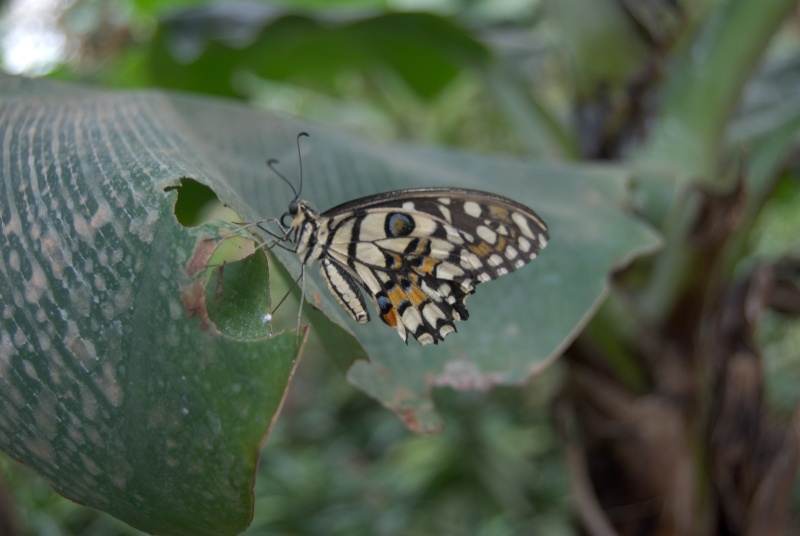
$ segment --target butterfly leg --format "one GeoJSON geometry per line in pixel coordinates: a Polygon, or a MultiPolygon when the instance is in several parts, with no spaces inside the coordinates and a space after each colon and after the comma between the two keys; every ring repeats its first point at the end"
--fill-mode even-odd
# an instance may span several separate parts
{"type": "Polygon", "coordinates": [[[299,303],[297,320],[296,329],[296,344],[299,348],[299,339],[303,306],[305,299],[305,265],[301,263],[301,269],[299,278],[296,280],[295,284],[300,280],[301,292],[300,303],[299,303]]]}

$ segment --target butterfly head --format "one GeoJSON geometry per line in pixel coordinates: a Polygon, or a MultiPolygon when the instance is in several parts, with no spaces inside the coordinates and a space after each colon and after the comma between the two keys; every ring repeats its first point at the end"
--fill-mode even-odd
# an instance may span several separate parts
{"type": "Polygon", "coordinates": [[[307,202],[303,199],[295,198],[290,202],[286,212],[284,212],[280,219],[280,223],[287,235],[292,232],[299,233],[305,222],[312,220],[316,220],[318,216],[317,212],[309,206],[307,202]]]}
{"type": "Polygon", "coordinates": [[[285,211],[280,219],[281,226],[287,229],[290,227],[296,218],[300,210],[300,205],[303,201],[296,197],[289,203],[286,213],[285,211]],[[287,218],[291,218],[290,222],[287,218]]]}

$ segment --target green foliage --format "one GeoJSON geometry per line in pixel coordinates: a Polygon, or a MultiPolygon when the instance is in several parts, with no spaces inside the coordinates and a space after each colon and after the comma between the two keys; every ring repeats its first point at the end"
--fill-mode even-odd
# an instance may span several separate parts
{"type": "MultiPolygon", "coordinates": [[[[274,420],[296,362],[295,335],[287,334],[267,340],[265,333],[244,343],[222,336],[208,324],[201,290],[208,236],[219,235],[219,228],[181,227],[174,214],[175,194],[167,190],[186,174],[202,176],[193,162],[175,153],[161,129],[160,143],[145,138],[136,139],[147,119],[144,109],[128,124],[122,111],[132,100],[57,84],[3,76],[0,82],[5,134],[13,141],[6,145],[6,179],[0,187],[7,268],[0,279],[4,316],[0,398],[3,406],[0,440],[3,450],[37,471],[65,496],[107,511],[145,530],[183,534],[236,533],[248,525],[250,486],[261,442],[274,420]],[[36,138],[16,135],[37,117],[36,138]],[[228,504],[222,516],[211,504],[228,504]],[[79,150],[58,150],[60,142],[79,150]],[[21,166],[28,159],[36,165],[21,166]]],[[[245,295],[264,295],[267,289],[250,279],[245,295]]]]}
{"type": "Polygon", "coordinates": [[[367,77],[380,70],[385,75],[398,77],[421,98],[432,98],[454,79],[466,63],[486,61],[486,50],[462,29],[443,18],[421,13],[383,14],[343,20],[336,16],[299,15],[259,4],[221,4],[214,7],[181,14],[163,21],[154,39],[150,56],[152,77],[161,85],[229,96],[237,95],[235,72],[248,71],[272,80],[289,81],[338,94],[336,82],[341,73],[364,71],[367,77]],[[206,75],[210,72],[218,73],[213,78],[206,75]]]}
{"type": "MultiPolygon", "coordinates": [[[[304,195],[318,210],[373,192],[412,186],[458,186],[497,191],[535,208],[550,225],[552,242],[531,268],[481,287],[470,301],[471,319],[438,348],[407,347],[383,324],[353,325],[313,273],[307,280],[303,321],[313,325],[302,367],[258,469],[251,534],[297,533],[458,534],[570,533],[566,491],[571,486],[584,525],[614,497],[626,504],[655,505],[651,518],[643,506],[640,522],[678,533],[711,520],[736,535],[736,515],[756,524],[760,496],[789,497],[785,483],[757,472],[781,461],[770,438],[781,437],[755,393],[762,388],[785,424],[796,406],[796,317],[767,313],[770,293],[758,291],[759,273],[777,282],[776,260],[796,250],[796,166],[786,165],[800,142],[800,107],[795,86],[797,37],[780,23],[797,5],[793,0],[759,3],[744,0],[636,5],[610,0],[544,0],[497,19],[480,1],[448,14],[387,12],[376,2],[343,2],[322,11],[313,1],[284,6],[135,2],[129,15],[136,43],[113,50],[102,67],[80,60],[56,73],[126,87],[160,86],[248,100],[333,124],[327,127],[224,101],[158,91],[110,92],[9,77],[0,78],[0,112],[5,135],[0,206],[4,236],[0,292],[4,318],[0,352],[0,447],[45,477],[61,493],[147,530],[167,534],[234,534],[248,524],[256,455],[274,420],[295,367],[298,261],[280,248],[265,256],[251,234],[232,223],[281,216],[292,193],[263,167],[265,158],[277,157],[286,176],[296,177],[294,137],[302,129],[313,134],[303,149],[304,195]],[[640,446],[696,471],[688,488],[679,488],[658,462],[642,469],[640,446]],[[356,128],[371,138],[426,140],[468,147],[472,152],[368,143],[346,133],[356,128]],[[570,358],[557,399],[546,375],[514,391],[567,350],[570,358]],[[728,376],[744,354],[756,380],[767,379],[749,391],[728,376]],[[672,494],[682,490],[700,519],[681,517],[670,510],[672,494]],[[538,160],[476,155],[475,150],[534,154],[538,160]],[[446,431],[431,437],[408,436],[401,425],[426,434],[443,428],[437,405],[445,411],[446,431]],[[560,163],[560,159],[616,159],[614,166],[560,163]],[[399,420],[344,383],[332,361],[358,389],[398,415],[399,420]],[[272,327],[261,316],[288,292],[272,327]],[[501,386],[490,393],[460,394],[434,387],[480,390],[501,386]],[[555,431],[542,416],[553,399],[555,431]],[[566,458],[555,455],[556,434],[565,446],[566,458]],[[719,479],[739,486],[726,497],[719,479]],[[630,466],[639,480],[626,490],[630,466]],[[602,478],[610,466],[619,478],[602,478]]],[[[23,485],[26,471],[2,461],[8,480],[27,507],[22,522],[33,531],[50,524],[63,534],[133,533],[111,520],[23,485]]]]}
{"type": "MultiPolygon", "coordinates": [[[[251,452],[256,449],[274,413],[255,412],[254,408],[277,408],[292,369],[291,333],[270,341],[260,319],[269,306],[266,257],[260,252],[230,266],[221,266],[199,286],[205,263],[220,264],[210,253],[216,246],[209,238],[227,231],[205,226],[183,227],[209,196],[185,179],[177,189],[178,177],[190,176],[206,184],[249,222],[261,214],[280,214],[288,198],[285,183],[273,179],[266,188],[273,195],[258,195],[265,181],[258,177],[264,154],[291,154],[293,134],[306,125],[237,105],[188,97],[157,94],[78,92],[57,83],[24,81],[5,77],[5,101],[19,112],[7,125],[14,131],[35,115],[53,116],[42,100],[52,94],[64,121],[39,124],[39,136],[79,145],[78,136],[109,132],[94,139],[93,160],[66,168],[69,157],[48,142],[37,149],[24,143],[11,147],[18,156],[32,152],[46,169],[49,161],[58,172],[42,177],[19,168],[12,170],[11,182],[41,184],[50,192],[79,191],[100,208],[86,217],[99,229],[118,221],[137,232],[125,240],[130,250],[116,246],[122,238],[112,232],[94,236],[76,216],[71,227],[50,227],[49,240],[56,243],[92,244],[101,252],[113,247],[117,259],[103,280],[126,286],[115,293],[119,311],[105,314],[103,321],[78,326],[87,360],[98,363],[84,380],[67,364],[78,358],[68,346],[55,361],[49,347],[35,346],[10,354],[5,376],[7,407],[36,407],[46,366],[50,376],[71,374],[70,390],[55,380],[48,385],[47,414],[87,418],[82,385],[94,392],[99,386],[108,391],[101,413],[108,419],[99,433],[114,451],[84,449],[80,471],[112,465],[123,467],[130,477],[74,488],[74,476],[54,470],[67,462],[32,447],[39,442],[74,441],[65,430],[40,424],[24,441],[6,442],[3,448],[47,476],[60,491],[148,530],[179,532],[182,518],[190,531],[224,532],[243,522],[215,515],[216,525],[203,518],[208,502],[239,500],[239,519],[247,516],[247,464],[242,479],[230,482],[229,498],[204,496],[204,500],[174,491],[190,484],[193,464],[157,447],[165,441],[193,459],[207,459],[231,479],[230,458],[252,464],[252,455],[223,454],[230,446],[213,446],[211,458],[201,456],[210,445],[157,433],[141,436],[143,426],[176,426],[185,433],[220,438],[251,452]],[[131,189],[153,212],[109,200],[131,189]],[[127,347],[107,348],[114,327],[130,326],[127,347]],[[129,494],[132,488],[145,497],[157,498],[149,509],[129,494]],[[144,465],[143,455],[158,480],[150,480],[134,469],[144,465]],[[169,359],[177,340],[186,350],[183,360],[169,359]],[[201,339],[196,336],[197,324],[183,314],[201,317],[201,339]],[[115,270],[136,258],[132,274],[115,270]],[[77,406],[57,401],[62,395],[83,401],[77,406]],[[207,132],[205,142],[184,132],[207,132]],[[137,489],[127,478],[146,478],[137,489]],[[254,419],[240,429],[236,418],[254,419]],[[204,156],[200,162],[186,158],[191,154],[204,156]],[[252,340],[237,351],[236,341],[252,340]],[[198,453],[178,445],[196,445],[198,453]],[[171,472],[176,485],[165,485],[171,472]],[[240,367],[259,367],[257,374],[240,367]]],[[[488,187],[484,177],[493,177],[492,188],[540,209],[557,240],[535,269],[476,294],[473,321],[482,329],[466,329],[441,348],[407,347],[379,322],[353,328],[324,286],[310,278],[305,287],[319,311],[311,317],[323,338],[343,329],[360,342],[325,346],[346,363],[368,355],[349,369],[350,381],[396,412],[413,431],[433,432],[442,426],[429,398],[430,383],[463,389],[520,384],[538,364],[551,358],[608,290],[606,274],[613,266],[658,244],[652,233],[621,214],[615,206],[624,195],[623,177],[576,167],[542,166],[456,154],[396,148],[389,151],[317,127],[305,168],[310,200],[325,199],[331,204],[377,191],[433,183],[465,187],[488,187]],[[575,232],[581,218],[592,214],[594,233],[575,232]],[[514,290],[520,284],[538,298],[535,303],[514,290]],[[541,332],[524,329],[521,318],[543,327],[541,332]]],[[[52,288],[60,314],[80,315],[83,305],[70,297],[75,291],[54,273],[72,269],[88,280],[105,261],[52,263],[52,271],[40,274],[42,294],[52,288]]],[[[32,206],[6,192],[10,214],[21,213],[32,206]]],[[[37,244],[34,253],[46,256],[49,246],[33,241],[19,224],[20,241],[37,244]]],[[[276,248],[273,252],[297,273],[299,267],[295,256],[276,248]]],[[[34,327],[25,325],[23,308],[11,320],[34,340],[34,327]]],[[[6,280],[6,296],[16,296],[24,285],[12,277],[6,280]]],[[[19,433],[21,422],[5,428],[8,436],[19,433]]],[[[38,216],[64,221],[61,211],[38,216]]],[[[69,323],[55,337],[71,338],[69,323]]]]}
{"type": "Polygon", "coordinates": [[[552,432],[541,408],[551,390],[547,385],[556,386],[553,375],[546,375],[535,389],[497,389],[490,394],[474,393],[467,396],[444,390],[437,393],[437,402],[448,416],[449,428],[434,437],[407,436],[396,420],[386,420],[379,409],[344,388],[330,390],[336,396],[319,401],[302,399],[305,383],[319,379],[330,367],[307,367],[289,402],[288,415],[276,429],[274,448],[266,449],[256,490],[258,498],[253,526],[245,533],[251,536],[278,532],[291,533],[323,532],[333,534],[429,534],[433,531],[454,534],[473,534],[478,526],[492,534],[544,529],[550,534],[569,534],[563,514],[566,504],[566,483],[561,462],[551,447],[552,432]],[[307,520],[309,508],[317,514],[307,520]]]}

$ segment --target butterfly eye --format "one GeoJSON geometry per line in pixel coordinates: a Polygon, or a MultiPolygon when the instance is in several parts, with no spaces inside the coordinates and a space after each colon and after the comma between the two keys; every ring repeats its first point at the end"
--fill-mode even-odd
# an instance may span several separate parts
{"type": "Polygon", "coordinates": [[[297,215],[299,211],[299,206],[297,198],[294,198],[290,203],[288,207],[288,211],[283,214],[280,219],[280,223],[285,229],[291,226],[292,221],[297,215]],[[287,218],[291,218],[288,221],[287,218]]]}

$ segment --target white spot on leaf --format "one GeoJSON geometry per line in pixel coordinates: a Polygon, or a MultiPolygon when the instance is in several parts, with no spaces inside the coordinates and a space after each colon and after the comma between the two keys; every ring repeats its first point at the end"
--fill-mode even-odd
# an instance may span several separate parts
{"type": "Polygon", "coordinates": [[[38,303],[47,289],[47,282],[45,273],[38,264],[33,264],[31,276],[26,283],[25,296],[26,301],[31,304],[38,304],[38,303]]]}

